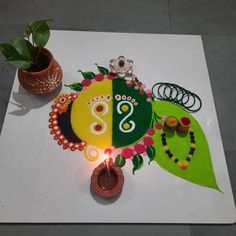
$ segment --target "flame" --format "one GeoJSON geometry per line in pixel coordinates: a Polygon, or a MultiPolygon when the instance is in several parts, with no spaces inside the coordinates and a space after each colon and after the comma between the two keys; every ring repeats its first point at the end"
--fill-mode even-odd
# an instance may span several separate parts
{"type": "Polygon", "coordinates": [[[109,154],[105,154],[105,160],[107,161],[109,158],[110,157],[109,154]]]}

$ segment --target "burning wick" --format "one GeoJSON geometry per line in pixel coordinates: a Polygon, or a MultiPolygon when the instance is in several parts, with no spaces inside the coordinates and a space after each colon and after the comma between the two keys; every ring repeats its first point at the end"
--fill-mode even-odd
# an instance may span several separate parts
{"type": "Polygon", "coordinates": [[[109,178],[110,175],[110,159],[109,154],[105,154],[105,159],[107,174],[109,178]]]}
{"type": "Polygon", "coordinates": [[[110,158],[109,154],[105,154],[105,158],[106,170],[106,174],[105,181],[107,186],[111,185],[110,184],[110,158]]]}

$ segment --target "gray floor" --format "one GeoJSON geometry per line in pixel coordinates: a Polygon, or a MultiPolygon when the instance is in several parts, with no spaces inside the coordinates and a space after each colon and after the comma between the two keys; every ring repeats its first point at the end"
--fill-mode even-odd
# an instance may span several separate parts
{"type": "MultiPolygon", "coordinates": [[[[53,29],[125,32],[156,33],[179,34],[199,34],[203,36],[204,46],[216,107],[226,156],[233,190],[236,199],[236,138],[235,134],[236,126],[236,91],[236,0],[230,0],[125,0],[101,0],[97,1],[85,0],[69,0],[65,1],[29,0],[20,1],[14,0],[0,0],[0,43],[21,33],[25,24],[34,19],[52,19],[51,25],[53,29]]],[[[0,236],[21,235],[98,235],[151,235],[179,235],[183,236],[236,235],[236,225],[219,226],[215,225],[138,225],[131,224],[127,225],[73,224],[62,225],[56,224],[38,225],[1,224],[0,229],[0,236]]],[[[14,76],[15,70],[3,63],[3,57],[0,55],[0,130],[4,118],[14,76]]]]}

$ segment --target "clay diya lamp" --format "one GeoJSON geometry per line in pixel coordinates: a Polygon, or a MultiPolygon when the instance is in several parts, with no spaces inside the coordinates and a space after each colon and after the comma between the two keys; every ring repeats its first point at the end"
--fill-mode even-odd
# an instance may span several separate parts
{"type": "Polygon", "coordinates": [[[167,128],[169,130],[175,130],[178,124],[178,119],[177,121],[176,117],[172,116],[168,116],[165,121],[164,124],[164,128],[167,128]]]}
{"type": "Polygon", "coordinates": [[[177,128],[178,133],[179,132],[183,132],[182,133],[188,132],[189,129],[191,124],[191,120],[187,117],[182,117],[179,121],[177,128]]]}
{"type": "Polygon", "coordinates": [[[122,190],[124,183],[124,178],[123,173],[120,167],[119,167],[113,162],[111,158],[110,157],[108,161],[106,160],[99,165],[99,166],[95,168],[91,177],[91,189],[99,196],[106,199],[113,198],[120,194],[122,190]]]}

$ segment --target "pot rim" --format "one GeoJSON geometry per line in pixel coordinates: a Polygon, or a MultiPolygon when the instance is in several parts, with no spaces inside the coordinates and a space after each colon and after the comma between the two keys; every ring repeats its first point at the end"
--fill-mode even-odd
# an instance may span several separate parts
{"type": "Polygon", "coordinates": [[[49,70],[49,68],[51,68],[53,64],[53,59],[54,59],[53,55],[49,49],[45,48],[41,48],[40,51],[40,53],[44,52],[43,53],[48,55],[49,57],[50,62],[49,63],[48,67],[40,71],[34,72],[30,72],[24,69],[19,69],[19,71],[23,71],[21,72],[26,73],[30,75],[36,75],[34,76],[40,75],[40,74],[45,72],[49,70]]]}

